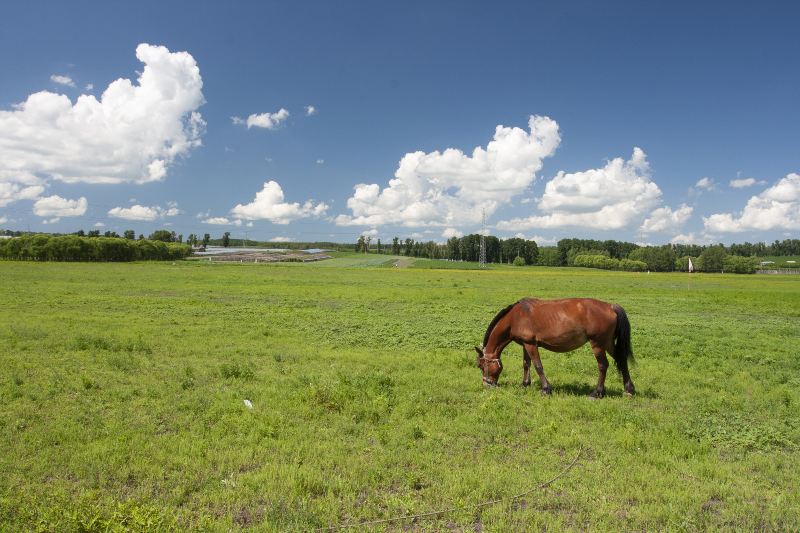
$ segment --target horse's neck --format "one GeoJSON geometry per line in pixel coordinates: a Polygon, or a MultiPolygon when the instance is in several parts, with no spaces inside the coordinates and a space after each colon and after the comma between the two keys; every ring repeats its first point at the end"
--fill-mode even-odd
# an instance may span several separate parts
{"type": "Polygon", "coordinates": [[[501,351],[510,341],[510,330],[509,313],[498,321],[493,328],[488,339],[487,346],[484,347],[484,351],[490,353],[495,353],[498,358],[501,351]]]}

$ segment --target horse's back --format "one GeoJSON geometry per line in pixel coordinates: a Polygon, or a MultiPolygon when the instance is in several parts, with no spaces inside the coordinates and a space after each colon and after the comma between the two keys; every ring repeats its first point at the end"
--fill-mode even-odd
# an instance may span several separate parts
{"type": "Polygon", "coordinates": [[[538,342],[554,351],[571,350],[593,338],[606,345],[613,332],[616,322],[616,314],[611,304],[592,298],[569,298],[550,300],[527,298],[521,301],[527,309],[528,327],[520,328],[536,338],[538,342]]]}

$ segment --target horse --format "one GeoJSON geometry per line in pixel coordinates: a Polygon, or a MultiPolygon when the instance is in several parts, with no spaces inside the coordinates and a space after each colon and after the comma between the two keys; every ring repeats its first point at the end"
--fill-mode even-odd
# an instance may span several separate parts
{"type": "Polygon", "coordinates": [[[484,385],[492,387],[496,386],[503,367],[500,357],[503,350],[512,341],[523,346],[523,387],[531,386],[530,365],[532,360],[540,381],[542,394],[550,395],[552,391],[550,384],[545,376],[539,353],[539,347],[555,352],[567,352],[576,349],[589,342],[597,362],[599,375],[596,387],[589,396],[593,399],[601,399],[605,394],[605,378],[609,364],[606,352],[611,355],[623,379],[624,391],[627,396],[633,396],[635,389],[629,373],[628,362],[634,363],[630,335],[630,323],[624,309],[619,305],[588,298],[573,298],[550,300],[524,298],[501,310],[490,323],[484,336],[483,345],[474,349],[478,352],[477,365],[481,370],[484,385]]]}

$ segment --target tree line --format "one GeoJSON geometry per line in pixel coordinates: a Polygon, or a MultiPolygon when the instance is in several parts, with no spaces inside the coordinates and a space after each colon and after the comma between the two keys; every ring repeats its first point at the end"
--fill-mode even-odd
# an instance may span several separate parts
{"type": "MultiPolygon", "coordinates": [[[[457,261],[479,261],[481,234],[472,234],[461,237],[451,237],[444,244],[433,241],[416,241],[410,237],[401,241],[399,237],[394,237],[391,244],[383,245],[379,238],[376,244],[372,246],[372,238],[368,236],[360,236],[355,246],[355,251],[407,256],[411,257],[457,261]]],[[[538,247],[535,241],[518,238],[502,239],[492,236],[486,236],[486,262],[491,263],[512,263],[518,257],[527,265],[536,264],[538,255],[538,247]]]]}
{"type": "Polygon", "coordinates": [[[158,260],[173,260],[182,259],[190,255],[191,247],[187,244],[146,239],[128,239],[117,237],[94,237],[71,235],[27,234],[9,239],[0,239],[0,259],[50,261],[115,261],[158,260]]]}
{"type": "MultiPolygon", "coordinates": [[[[485,236],[487,263],[511,263],[519,256],[526,265],[559,266],[575,266],[613,270],[666,272],[687,270],[690,258],[695,271],[712,272],[752,273],[758,268],[758,257],[800,255],[800,239],[775,240],[772,244],[756,243],[733,244],[727,247],[721,244],[713,245],[668,244],[660,246],[641,246],[634,243],[613,240],[561,239],[556,246],[539,248],[535,242],[519,238],[502,239],[492,236],[485,236]]],[[[380,238],[373,246],[371,237],[361,236],[355,246],[356,251],[449,260],[479,261],[481,236],[476,233],[459,238],[453,237],[443,244],[432,241],[422,242],[407,237],[404,241],[395,236],[390,245],[382,245],[380,238]]]]}

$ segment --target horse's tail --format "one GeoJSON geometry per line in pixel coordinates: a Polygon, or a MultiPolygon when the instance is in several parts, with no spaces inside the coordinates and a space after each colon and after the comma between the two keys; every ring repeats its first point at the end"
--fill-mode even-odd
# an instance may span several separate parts
{"type": "Polygon", "coordinates": [[[612,307],[617,316],[617,320],[614,338],[614,347],[612,356],[618,369],[626,368],[629,361],[633,365],[635,362],[631,342],[631,332],[630,323],[626,313],[621,306],[614,304],[612,307]]]}

